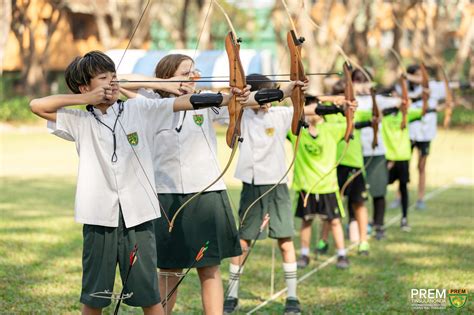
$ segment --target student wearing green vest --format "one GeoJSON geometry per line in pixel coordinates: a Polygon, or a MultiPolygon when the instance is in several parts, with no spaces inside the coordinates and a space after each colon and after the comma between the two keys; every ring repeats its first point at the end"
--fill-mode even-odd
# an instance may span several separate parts
{"type": "MultiPolygon", "coordinates": [[[[409,163],[411,156],[411,143],[408,128],[402,128],[402,124],[403,116],[398,107],[390,107],[383,110],[382,131],[383,140],[386,150],[386,156],[389,173],[389,185],[399,180],[399,190],[401,197],[402,214],[401,227],[402,231],[410,231],[411,228],[408,224],[408,208],[409,198],[407,186],[409,182],[409,163]]],[[[422,109],[409,109],[407,113],[407,121],[411,122],[422,119],[422,109]]]]}
{"type": "MultiPolygon", "coordinates": [[[[354,242],[359,242],[358,249],[358,253],[362,255],[369,255],[369,244],[367,241],[368,211],[365,205],[365,201],[367,196],[365,181],[363,176],[357,176],[348,184],[344,195],[348,196],[348,202],[349,218],[350,222],[356,220],[358,231],[356,237],[350,239],[354,242]]],[[[337,155],[337,160],[339,163],[337,169],[337,175],[339,188],[340,190],[354,173],[359,172],[364,165],[359,127],[357,125],[353,133],[353,137],[347,146],[345,141],[341,140],[338,144],[337,155]]],[[[342,94],[344,91],[344,84],[339,83],[334,85],[333,90],[333,94],[342,94]]],[[[334,115],[331,119],[335,122],[345,123],[345,118],[341,115],[334,115]]],[[[361,121],[360,115],[356,111],[354,119],[356,123],[361,121]]],[[[323,244],[319,244],[320,251],[324,249],[323,244]]]]}
{"type": "MultiPolygon", "coordinates": [[[[337,181],[337,174],[335,168],[336,160],[337,144],[344,136],[346,125],[341,123],[326,123],[321,114],[317,115],[308,118],[309,129],[303,129],[296,157],[292,189],[297,193],[296,216],[302,219],[301,232],[301,255],[298,261],[298,268],[305,268],[309,263],[310,244],[311,234],[311,226],[315,217],[319,216],[331,226],[337,250],[337,268],[347,268],[349,264],[344,243],[343,231],[340,218],[345,216],[339,193],[339,189],[337,181]],[[305,194],[309,194],[308,203],[304,205],[305,194]]],[[[293,144],[296,140],[296,136],[289,134],[288,138],[293,144]]]]}

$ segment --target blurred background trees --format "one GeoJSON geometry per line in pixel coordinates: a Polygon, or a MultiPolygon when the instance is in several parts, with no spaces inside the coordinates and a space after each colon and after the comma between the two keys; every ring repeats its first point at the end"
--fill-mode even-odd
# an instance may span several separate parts
{"type": "MultiPolygon", "coordinates": [[[[338,52],[339,45],[349,56],[372,71],[380,84],[391,84],[398,74],[398,65],[389,49],[399,52],[407,63],[422,60],[433,67],[443,65],[447,71],[451,80],[465,80],[474,81],[474,63],[472,52],[474,37],[474,4],[467,0],[406,0],[394,1],[372,0],[287,0],[298,34],[304,38],[303,55],[307,72],[322,72],[339,69],[343,59],[338,52]]],[[[62,73],[68,63],[76,56],[91,50],[124,49],[148,1],[144,0],[3,0],[0,27],[0,72],[2,76],[1,101],[19,95],[40,95],[64,90],[62,73]]],[[[211,0],[151,0],[129,47],[156,50],[185,49],[223,49],[223,39],[228,31],[227,23],[219,10],[211,6],[211,0]]],[[[280,0],[221,0],[243,42],[242,48],[272,49],[279,73],[287,71],[289,66],[286,42],[286,33],[291,27],[288,17],[280,0]]],[[[311,92],[323,91],[322,77],[311,77],[311,92]]]]}

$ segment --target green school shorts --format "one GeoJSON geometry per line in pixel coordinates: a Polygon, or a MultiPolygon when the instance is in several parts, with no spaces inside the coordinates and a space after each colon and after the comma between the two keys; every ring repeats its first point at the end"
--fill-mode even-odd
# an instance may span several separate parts
{"type": "MultiPolygon", "coordinates": [[[[208,248],[205,252],[203,258],[196,263],[194,267],[218,266],[223,258],[238,256],[242,253],[235,221],[226,191],[207,191],[197,197],[178,214],[171,234],[168,229],[168,223],[164,217],[155,220],[155,226],[157,253],[157,266],[163,269],[188,268],[192,266],[199,251],[204,244],[209,241],[208,248]]],[[[195,194],[158,194],[159,200],[163,209],[170,220],[178,208],[187,200],[195,194]]]]}
{"type": "MultiPolygon", "coordinates": [[[[156,256],[155,237],[153,227],[153,221],[149,221],[128,229],[126,229],[121,211],[118,228],[84,224],[83,229],[83,252],[82,263],[83,267],[82,288],[80,302],[91,307],[100,308],[106,307],[111,304],[111,300],[93,297],[89,294],[106,291],[113,292],[116,269],[118,263],[123,284],[129,267],[130,255],[135,245],[138,245],[137,259],[130,272],[124,293],[134,293],[131,297],[122,301],[127,305],[145,307],[160,303],[160,298],[156,265],[156,256]]],[[[120,292],[120,288],[114,292],[120,292]]]]}
{"type": "MultiPolygon", "coordinates": [[[[246,240],[251,240],[256,238],[264,216],[268,212],[270,219],[268,228],[263,231],[258,239],[265,239],[267,236],[274,239],[289,238],[294,236],[292,209],[291,201],[288,188],[286,184],[280,184],[263,198],[248,211],[246,216],[240,227],[240,238],[246,240]]],[[[239,211],[239,216],[241,221],[247,208],[260,196],[270,189],[273,185],[258,185],[243,183],[243,188],[241,195],[239,211]]]]}
{"type": "MultiPolygon", "coordinates": [[[[369,192],[372,197],[381,197],[386,195],[388,182],[388,173],[385,156],[373,156],[371,162],[367,165],[366,170],[366,176],[367,184],[369,192]]],[[[364,162],[366,165],[371,157],[364,157],[364,162]]]]}

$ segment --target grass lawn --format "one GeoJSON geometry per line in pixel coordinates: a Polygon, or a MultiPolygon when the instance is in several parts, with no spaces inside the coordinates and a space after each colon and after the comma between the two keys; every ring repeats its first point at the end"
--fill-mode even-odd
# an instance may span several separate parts
{"type": "MultiPolygon", "coordinates": [[[[468,288],[471,295],[462,312],[474,312],[474,192],[473,187],[459,182],[460,177],[466,182],[474,180],[474,145],[472,129],[441,131],[433,144],[428,164],[428,191],[434,191],[445,185],[457,183],[436,194],[427,202],[428,211],[410,211],[411,233],[401,233],[398,221],[387,231],[387,239],[379,242],[372,240],[370,257],[358,257],[354,252],[350,253],[351,268],[340,272],[330,265],[313,274],[299,285],[298,290],[304,314],[331,313],[413,313],[409,299],[410,288],[468,288]]],[[[74,145],[46,134],[45,130],[33,128],[2,128],[0,135],[0,277],[0,313],[78,313],[80,309],[78,301],[81,283],[82,226],[72,221],[77,160],[74,145]]],[[[272,240],[265,240],[257,244],[248,261],[241,283],[241,314],[246,313],[270,297],[272,240]]],[[[194,270],[182,284],[175,314],[201,314],[199,281],[194,270]]],[[[232,178],[235,162],[225,177],[234,207],[239,203],[240,183],[232,178]]],[[[282,314],[285,294],[259,310],[259,314],[282,314]]],[[[275,268],[275,292],[285,287],[280,258],[277,252],[275,268]]],[[[325,261],[330,255],[312,258],[311,266],[298,272],[299,278],[325,261]]],[[[415,201],[416,165],[412,163],[411,201],[415,201]]],[[[229,153],[220,137],[220,164],[224,165],[229,153]]],[[[399,210],[387,210],[386,221],[399,214],[399,210]]],[[[228,278],[228,261],[222,263],[223,279],[228,278]]],[[[140,315],[140,311],[123,306],[122,311],[140,315]]],[[[121,289],[118,277],[115,292],[121,289]]],[[[297,248],[300,241],[296,238],[297,248]]]]}

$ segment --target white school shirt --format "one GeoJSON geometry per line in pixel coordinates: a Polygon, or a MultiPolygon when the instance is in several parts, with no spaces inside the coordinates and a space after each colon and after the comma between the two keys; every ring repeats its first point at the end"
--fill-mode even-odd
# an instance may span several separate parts
{"type": "MultiPolygon", "coordinates": [[[[433,140],[436,135],[437,127],[437,112],[429,112],[431,113],[426,113],[424,117],[420,120],[415,121],[409,124],[410,139],[414,141],[423,142],[429,141],[433,140]]],[[[429,81],[430,96],[428,102],[428,108],[432,108],[436,109],[438,102],[446,97],[446,90],[443,82],[435,81],[429,81]]],[[[414,108],[422,108],[423,104],[422,100],[410,104],[414,108]]],[[[418,96],[421,97],[421,88],[418,96]]]]}
{"type": "MultiPolygon", "coordinates": [[[[179,133],[175,128],[158,133],[154,139],[153,159],[156,187],[158,194],[187,194],[199,192],[219,176],[221,171],[217,157],[217,140],[213,122],[227,123],[229,118],[227,107],[207,108],[196,110],[189,110],[185,112],[180,112],[177,128],[181,127],[179,133]]],[[[160,94],[141,89],[137,92],[141,98],[145,97],[155,99],[161,98],[160,94]]],[[[225,182],[221,179],[206,191],[217,191],[226,189],[225,182]]]]}
{"type": "MultiPolygon", "coordinates": [[[[371,156],[376,156],[385,155],[385,147],[383,142],[382,131],[382,124],[380,122],[377,136],[378,142],[378,146],[374,149],[372,149],[373,133],[373,129],[370,127],[360,129],[361,134],[362,150],[364,157],[371,156]]],[[[379,109],[381,113],[381,119],[383,119],[382,111],[387,108],[400,106],[400,100],[399,98],[376,95],[376,101],[379,109]]],[[[372,110],[372,100],[371,96],[356,96],[358,103],[358,109],[365,110],[372,110]]]]}
{"type": "MultiPolygon", "coordinates": [[[[118,227],[119,219],[119,203],[121,208],[126,228],[132,227],[153,219],[160,217],[160,208],[155,190],[151,149],[153,142],[153,137],[157,132],[172,128],[174,122],[173,99],[158,100],[146,99],[130,99],[123,104],[123,111],[115,128],[117,161],[112,163],[113,147],[113,136],[111,131],[97,121],[90,112],[77,109],[58,109],[56,122],[48,121],[48,127],[51,133],[61,138],[75,142],[79,158],[79,164],[75,203],[75,220],[79,223],[112,227],[118,227]],[[138,140],[136,144],[132,146],[127,139],[128,134],[132,143],[138,140]]],[[[102,114],[100,110],[94,108],[94,112],[101,121],[112,128],[119,110],[119,104],[116,103],[107,109],[106,114],[102,114]]]]}
{"type": "MultiPolygon", "coordinates": [[[[286,171],[287,167],[285,159],[285,149],[284,145],[287,134],[291,126],[293,111],[293,107],[288,107],[279,106],[275,107],[271,107],[267,113],[260,111],[256,113],[251,109],[245,109],[242,119],[242,130],[243,142],[239,144],[240,153],[239,158],[234,176],[245,183],[259,185],[267,185],[276,184],[286,171]]],[[[285,177],[281,183],[285,183],[289,180],[285,177]]]]}
{"type": "MultiPolygon", "coordinates": [[[[360,130],[361,139],[363,156],[379,156],[385,154],[385,148],[383,144],[382,136],[381,131],[381,124],[380,122],[377,135],[378,145],[372,150],[372,143],[374,135],[373,129],[372,127],[362,128],[360,130]]],[[[371,111],[373,104],[371,96],[357,96],[356,94],[356,99],[358,103],[358,110],[371,111]]],[[[379,101],[377,98],[377,102],[379,101]]],[[[380,105],[379,108],[380,111],[380,105]]]]}

